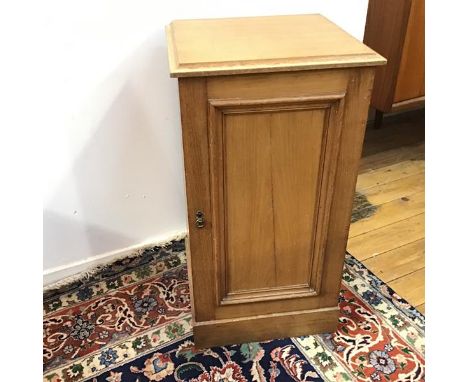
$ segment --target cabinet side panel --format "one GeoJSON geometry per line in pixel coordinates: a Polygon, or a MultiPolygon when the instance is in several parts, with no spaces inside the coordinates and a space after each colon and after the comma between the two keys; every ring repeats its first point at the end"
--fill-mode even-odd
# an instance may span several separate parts
{"type": "Polygon", "coordinates": [[[190,240],[189,263],[189,273],[192,301],[192,309],[195,321],[205,321],[213,318],[216,298],[214,289],[215,263],[213,256],[211,223],[209,219],[211,215],[208,146],[206,84],[205,78],[179,79],[179,90],[184,154],[185,176],[188,211],[188,223],[190,240]],[[197,228],[195,222],[197,211],[201,211],[208,217],[205,228],[201,229],[197,228]]]}
{"type": "Polygon", "coordinates": [[[332,191],[333,195],[329,224],[329,230],[326,242],[326,247],[322,280],[322,287],[334,295],[338,295],[341,284],[342,269],[349,230],[352,207],[358,171],[367,119],[367,115],[374,77],[374,68],[364,68],[350,72],[350,78],[344,110],[341,143],[341,149],[338,156],[336,175],[334,187],[332,191]]]}

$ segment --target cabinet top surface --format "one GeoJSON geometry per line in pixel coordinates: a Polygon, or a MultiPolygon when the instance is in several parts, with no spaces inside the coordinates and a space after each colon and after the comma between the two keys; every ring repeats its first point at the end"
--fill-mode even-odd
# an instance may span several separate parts
{"type": "Polygon", "coordinates": [[[184,20],[173,21],[166,29],[171,77],[205,76],[284,71],[382,65],[386,62],[384,58],[321,15],[313,14],[311,15],[276,16],[216,19],[184,20]]]}

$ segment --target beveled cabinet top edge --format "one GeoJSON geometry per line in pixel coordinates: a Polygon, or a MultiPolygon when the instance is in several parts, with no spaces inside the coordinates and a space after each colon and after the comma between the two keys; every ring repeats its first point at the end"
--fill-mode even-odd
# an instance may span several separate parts
{"type": "Polygon", "coordinates": [[[385,65],[386,59],[321,15],[275,16],[193,20],[176,20],[166,27],[170,73],[171,77],[197,77],[257,73],[278,72],[385,65]]]}

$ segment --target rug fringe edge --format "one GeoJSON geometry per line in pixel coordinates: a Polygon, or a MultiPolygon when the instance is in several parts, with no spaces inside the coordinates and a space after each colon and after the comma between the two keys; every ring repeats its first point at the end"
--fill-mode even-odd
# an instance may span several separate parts
{"type": "Polygon", "coordinates": [[[112,264],[117,261],[128,258],[130,259],[141,256],[146,249],[158,246],[161,247],[166,247],[174,241],[185,239],[188,237],[187,231],[181,231],[174,234],[163,240],[142,244],[140,248],[136,249],[130,253],[123,253],[109,259],[101,264],[93,266],[86,270],[64,278],[47,285],[43,286],[43,292],[45,292],[63,287],[64,286],[80,280],[87,280],[104,268],[112,264]]]}

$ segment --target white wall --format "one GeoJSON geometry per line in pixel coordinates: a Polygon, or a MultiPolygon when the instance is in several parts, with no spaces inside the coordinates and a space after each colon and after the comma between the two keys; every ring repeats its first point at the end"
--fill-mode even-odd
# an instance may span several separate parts
{"type": "Polygon", "coordinates": [[[43,94],[49,103],[48,125],[43,127],[48,142],[44,148],[46,187],[44,191],[44,273],[72,266],[76,262],[86,263],[90,258],[166,236],[186,228],[185,198],[177,81],[169,78],[164,27],[174,19],[310,13],[321,13],[358,38],[363,39],[367,0],[268,0],[242,1],[200,0],[95,1],[57,2],[46,20],[47,35],[45,53],[50,61],[49,73],[44,73],[48,85],[43,94]]]}

